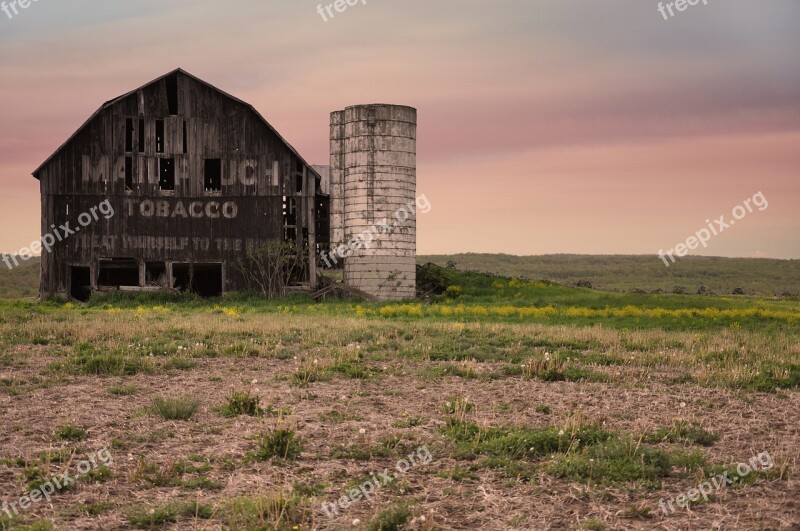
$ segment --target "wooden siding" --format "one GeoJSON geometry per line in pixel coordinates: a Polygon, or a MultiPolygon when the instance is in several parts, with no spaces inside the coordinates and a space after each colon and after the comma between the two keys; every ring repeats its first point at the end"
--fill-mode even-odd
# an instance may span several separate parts
{"type": "MultiPolygon", "coordinates": [[[[104,108],[38,171],[42,197],[42,230],[44,235],[68,221],[73,230],[78,224],[78,216],[107,200],[115,213],[107,219],[103,215],[60,243],[42,259],[41,294],[45,296],[69,291],[69,266],[91,266],[94,279],[99,258],[132,258],[142,261],[231,263],[241,256],[248,245],[283,237],[283,195],[294,196],[297,207],[297,238],[300,245],[304,234],[315,234],[315,203],[320,180],[309,179],[302,192],[296,192],[296,175],[310,175],[299,157],[250,107],[193,78],[178,71],[178,115],[169,115],[166,76],[104,108]],[[204,186],[205,159],[221,159],[222,183],[220,192],[206,192],[204,186]],[[175,191],[159,190],[159,159],[174,159],[175,191]],[[164,120],[164,153],[156,152],[156,121],[164,120]],[[132,119],[134,129],[132,151],[126,152],[126,119],[132,119]],[[126,156],[132,158],[133,190],[126,190],[126,156]],[[139,146],[139,120],[144,120],[144,146],[139,146]],[[187,129],[188,146],[184,154],[184,122],[187,129]]],[[[244,285],[228,266],[225,291],[241,289],[244,285]]]]}

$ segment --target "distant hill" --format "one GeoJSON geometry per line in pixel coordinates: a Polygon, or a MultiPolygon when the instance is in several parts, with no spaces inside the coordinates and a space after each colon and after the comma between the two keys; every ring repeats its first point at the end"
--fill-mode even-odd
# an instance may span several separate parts
{"type": "Polygon", "coordinates": [[[551,281],[572,287],[581,281],[589,281],[594,288],[608,291],[661,290],[671,293],[676,286],[684,287],[687,293],[696,293],[700,286],[719,294],[730,294],[738,287],[747,294],[773,296],[787,292],[796,295],[800,292],[800,260],[787,260],[709,257],[683,257],[667,268],[656,256],[626,255],[596,256],[592,255],[560,255],[518,256],[502,254],[480,254],[468,253],[451,255],[421,255],[417,257],[418,263],[432,262],[444,266],[450,261],[455,261],[457,269],[484,272],[512,277],[551,281]]]}
{"type": "Polygon", "coordinates": [[[0,262],[0,298],[4,299],[15,298],[23,298],[38,297],[40,266],[40,258],[36,257],[26,261],[24,261],[18,258],[19,266],[9,270],[4,262],[0,262]]]}
{"type": "MultiPolygon", "coordinates": [[[[739,287],[747,294],[767,296],[779,295],[787,291],[797,296],[800,291],[800,260],[787,260],[705,257],[686,257],[667,268],[655,256],[630,256],[560,255],[518,256],[502,254],[478,254],[468,253],[452,255],[421,255],[417,257],[418,263],[432,262],[444,266],[450,261],[454,261],[458,269],[538,280],[548,280],[573,287],[580,281],[589,281],[595,289],[612,291],[657,290],[672,292],[675,286],[685,287],[688,293],[695,293],[701,285],[718,294],[729,294],[739,287]]],[[[34,258],[9,271],[0,261],[0,299],[38,297],[40,258],[34,258]]]]}

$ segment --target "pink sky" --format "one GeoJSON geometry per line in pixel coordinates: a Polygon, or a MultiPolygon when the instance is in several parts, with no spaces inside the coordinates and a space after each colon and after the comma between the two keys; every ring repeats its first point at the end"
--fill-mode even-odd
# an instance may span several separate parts
{"type": "Polygon", "coordinates": [[[419,254],[460,252],[650,254],[673,246],[759,191],[770,201],[768,209],[752,213],[694,254],[800,258],[800,31],[800,2],[729,0],[700,4],[665,22],[652,1],[505,0],[499,3],[474,0],[366,0],[324,23],[314,1],[289,0],[209,2],[205,0],[69,1],[40,0],[10,19],[0,12],[0,182],[0,251],[13,253],[39,236],[38,183],[29,174],[101,104],[179,66],[255,106],[311,163],[328,163],[328,113],[352,104],[382,102],[412,105],[419,109],[418,154],[418,192],[427,194],[434,209],[419,219],[419,254]]]}

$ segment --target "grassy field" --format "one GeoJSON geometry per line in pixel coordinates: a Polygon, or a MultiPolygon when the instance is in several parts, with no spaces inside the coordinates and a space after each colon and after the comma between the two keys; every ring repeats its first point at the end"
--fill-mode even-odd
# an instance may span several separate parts
{"type": "Polygon", "coordinates": [[[40,259],[37,257],[26,262],[20,260],[20,266],[10,270],[7,267],[4,263],[0,263],[0,299],[34,298],[38,296],[39,285],[40,259]]]}
{"type": "Polygon", "coordinates": [[[312,302],[304,298],[267,302],[244,296],[216,300],[106,297],[84,306],[54,302],[0,301],[0,494],[9,504],[42,485],[54,474],[77,471],[106,450],[111,459],[98,462],[73,483],[11,519],[0,515],[0,529],[495,529],[671,529],[684,528],[796,529],[800,522],[796,476],[800,451],[800,302],[740,297],[611,293],[453,271],[437,271],[438,280],[451,288],[429,303],[312,302]],[[671,500],[688,493],[693,498],[687,511],[671,500]],[[733,484],[715,488],[725,471],[733,484]],[[708,480],[708,494],[693,495],[708,480]]]}
{"type": "Polygon", "coordinates": [[[671,293],[676,286],[685,288],[688,293],[696,293],[701,285],[716,294],[731,294],[738,288],[749,295],[776,296],[787,292],[795,296],[800,295],[800,260],[782,260],[738,258],[694,257],[681,258],[667,268],[657,256],[606,256],[570,255],[517,256],[498,254],[419,255],[418,263],[432,262],[444,266],[449,261],[454,261],[460,269],[538,280],[547,280],[572,287],[581,281],[589,281],[594,288],[613,291],[658,290],[671,293]]]}
{"type": "MultiPolygon", "coordinates": [[[[589,281],[596,290],[631,292],[635,290],[671,292],[677,287],[685,288],[686,293],[695,294],[701,286],[716,294],[731,294],[739,287],[744,294],[771,297],[788,293],[795,297],[800,295],[800,260],[741,259],[723,258],[687,257],[667,268],[655,256],[603,256],[569,255],[519,256],[496,254],[458,254],[454,255],[423,255],[418,257],[418,264],[431,262],[444,267],[450,260],[457,264],[458,269],[535,280],[545,280],[568,286],[574,286],[581,281],[589,281]]],[[[11,299],[36,297],[38,293],[39,257],[21,263],[20,267],[11,271],[0,266],[0,298],[11,299]]]]}

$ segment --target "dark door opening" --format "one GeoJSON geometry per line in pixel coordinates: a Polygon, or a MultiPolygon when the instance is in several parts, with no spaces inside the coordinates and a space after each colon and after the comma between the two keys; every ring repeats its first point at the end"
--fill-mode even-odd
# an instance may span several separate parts
{"type": "Polygon", "coordinates": [[[72,298],[82,302],[86,302],[89,300],[91,293],[91,276],[89,267],[76,267],[74,266],[70,268],[70,294],[72,298]]]}
{"type": "Polygon", "coordinates": [[[101,259],[99,265],[98,286],[111,287],[118,287],[122,286],[135,287],[139,287],[139,265],[136,260],[122,258],[120,259],[101,259]]]}
{"type": "Polygon", "coordinates": [[[222,264],[173,264],[173,286],[181,291],[190,291],[202,297],[218,297],[222,295],[223,289],[223,285],[222,264]]]}

